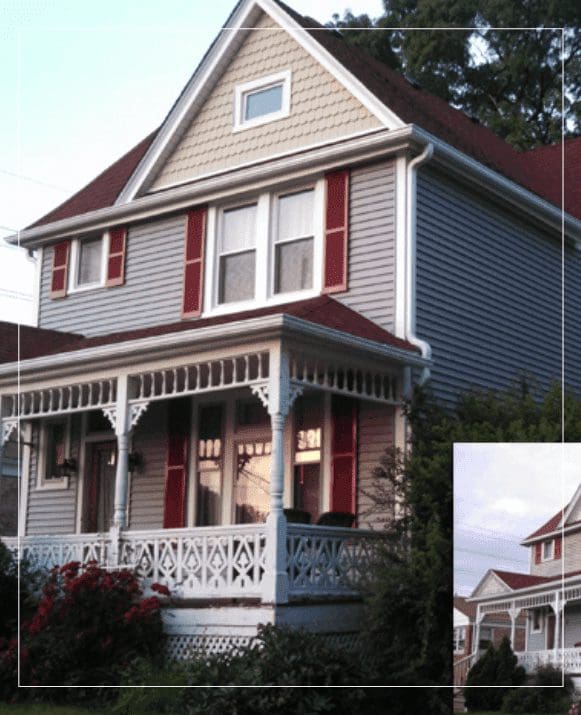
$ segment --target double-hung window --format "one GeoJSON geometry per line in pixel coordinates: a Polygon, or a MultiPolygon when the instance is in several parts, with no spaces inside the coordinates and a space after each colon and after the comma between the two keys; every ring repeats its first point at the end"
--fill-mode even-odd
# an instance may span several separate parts
{"type": "Polygon", "coordinates": [[[61,417],[44,421],[40,426],[39,460],[36,489],[68,489],[68,477],[64,476],[61,472],[65,459],[69,457],[70,445],[70,417],[61,417]]]}
{"type": "Polygon", "coordinates": [[[93,237],[72,241],[71,253],[70,291],[83,290],[98,287],[104,285],[105,277],[105,236],[101,235],[93,237]]]}
{"type": "Polygon", "coordinates": [[[274,294],[285,293],[313,288],[314,225],[314,189],[309,189],[304,191],[278,196],[275,207],[274,254],[274,294]]]}
{"type": "Polygon", "coordinates": [[[219,272],[218,303],[222,304],[250,300],[255,297],[256,254],[256,231],[257,203],[224,210],[221,214],[221,225],[219,229],[219,272]]]}
{"type": "Polygon", "coordinates": [[[215,256],[209,262],[207,304],[219,312],[224,312],[233,304],[247,308],[320,294],[322,279],[323,219],[323,181],[281,192],[264,192],[239,204],[213,208],[210,212],[209,224],[211,247],[209,252],[215,256]]]}

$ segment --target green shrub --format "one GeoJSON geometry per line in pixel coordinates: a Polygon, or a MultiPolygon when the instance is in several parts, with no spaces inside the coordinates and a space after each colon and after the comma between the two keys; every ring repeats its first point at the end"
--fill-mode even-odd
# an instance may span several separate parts
{"type": "Polygon", "coordinates": [[[573,684],[570,676],[565,676],[564,686],[560,687],[563,681],[561,671],[549,665],[538,667],[533,677],[535,687],[525,688],[511,691],[506,694],[502,702],[502,711],[510,714],[533,713],[543,713],[566,712],[570,703],[570,697],[573,691],[573,684]]]}
{"type": "Polygon", "coordinates": [[[523,668],[517,665],[518,660],[511,649],[509,639],[504,637],[498,649],[491,644],[485,654],[469,671],[466,683],[467,686],[507,686],[505,687],[468,687],[465,691],[465,699],[468,710],[483,710],[496,711],[500,710],[504,699],[513,686],[518,686],[525,682],[526,674],[523,668]]]}

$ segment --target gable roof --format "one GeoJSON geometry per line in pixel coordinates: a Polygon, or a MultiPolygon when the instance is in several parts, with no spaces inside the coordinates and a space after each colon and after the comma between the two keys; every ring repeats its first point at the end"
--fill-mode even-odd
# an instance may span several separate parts
{"type": "Polygon", "coordinates": [[[557,529],[567,508],[566,506],[565,509],[560,510],[535,531],[524,539],[522,543],[533,540],[537,540],[541,537],[553,532],[557,529]]]}
{"type": "MultiPolygon", "coordinates": [[[[87,338],[77,334],[35,329],[37,337],[21,355],[21,359],[45,356],[63,352],[68,352],[174,333],[196,330],[207,327],[239,322],[265,316],[282,314],[294,317],[367,340],[387,345],[416,354],[420,351],[410,343],[397,337],[350,308],[327,296],[319,296],[314,298],[231,314],[155,326],[127,331],[111,333],[87,338]]],[[[16,361],[16,352],[6,353],[10,359],[3,359],[0,353],[0,362],[16,361]]]]}
{"type": "MultiPolygon", "coordinates": [[[[312,37],[325,52],[335,60],[385,107],[407,124],[415,124],[464,153],[491,168],[557,206],[561,206],[560,186],[561,166],[560,145],[545,147],[521,154],[487,128],[474,121],[463,112],[453,108],[443,100],[410,83],[405,77],[371,57],[360,48],[349,45],[340,34],[307,17],[301,15],[279,0],[272,1],[312,37]]],[[[72,197],[27,228],[32,228],[75,216],[94,210],[113,206],[156,139],[165,129],[169,118],[184,94],[184,90],[161,127],[151,134],[72,197]]],[[[565,207],[572,215],[581,218],[581,185],[576,189],[573,175],[581,165],[581,140],[571,140],[565,153],[565,176],[568,186],[565,207]]],[[[206,54],[202,63],[217,44],[220,34],[206,54]]],[[[229,17],[229,21],[242,4],[242,0],[229,17]]]]}
{"type": "MultiPolygon", "coordinates": [[[[544,582],[554,580],[558,577],[548,577],[508,571],[493,569],[492,572],[499,578],[512,590],[516,590],[530,586],[537,585],[544,582]]],[[[558,579],[562,578],[559,574],[558,579]]]]}

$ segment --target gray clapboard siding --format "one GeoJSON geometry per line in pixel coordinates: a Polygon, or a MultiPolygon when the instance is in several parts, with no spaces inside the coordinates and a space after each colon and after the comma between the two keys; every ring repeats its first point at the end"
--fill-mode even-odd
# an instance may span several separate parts
{"type": "Polygon", "coordinates": [[[570,648],[575,647],[577,643],[581,642],[581,606],[577,605],[568,605],[565,607],[564,618],[564,648],[570,648]]]}
{"type": "Polygon", "coordinates": [[[131,483],[129,517],[129,528],[133,530],[148,529],[158,529],[163,527],[163,510],[166,469],[167,439],[167,403],[163,402],[152,403],[138,425],[133,440],[133,449],[143,455],[143,467],[133,473],[131,483]]]}
{"type": "MultiPolygon", "coordinates": [[[[470,387],[502,389],[513,383],[520,373],[525,372],[535,380],[539,392],[561,377],[561,247],[559,239],[520,219],[497,205],[483,201],[473,192],[430,170],[421,170],[418,180],[417,226],[417,334],[431,344],[435,363],[432,372],[432,386],[440,398],[453,404],[459,392],[470,387]]],[[[568,316],[566,322],[566,380],[575,391],[581,392],[581,369],[573,362],[581,347],[581,330],[575,322],[574,306],[581,304],[581,254],[566,246],[568,316]]]]}
{"type": "MultiPolygon", "coordinates": [[[[28,534],[46,535],[75,533],[76,527],[77,473],[72,473],[69,477],[68,489],[42,490],[36,490],[37,478],[38,450],[33,448],[31,452],[30,465],[30,476],[26,532],[28,534]]],[[[79,462],[80,432],[80,418],[77,414],[71,417],[71,445],[70,456],[79,462]]],[[[39,445],[39,423],[35,422],[33,427],[32,440],[35,445],[39,445]]]]}
{"type": "Polygon", "coordinates": [[[395,257],[395,164],[391,160],[354,169],[351,173],[350,188],[349,263],[349,284],[347,292],[333,295],[340,301],[374,321],[386,329],[392,330],[394,325],[395,257]]]}
{"type": "Polygon", "coordinates": [[[375,491],[373,473],[385,451],[387,447],[393,446],[394,440],[394,407],[370,403],[361,401],[359,408],[358,474],[357,492],[358,510],[358,525],[364,528],[372,526],[379,528],[390,515],[378,512],[372,495],[375,491]]]}
{"type": "Polygon", "coordinates": [[[128,233],[126,263],[126,280],[123,286],[69,294],[65,299],[51,300],[49,296],[51,273],[52,252],[50,248],[44,251],[41,281],[41,292],[39,326],[43,328],[77,332],[87,335],[103,334],[179,321],[181,314],[185,217],[179,216],[131,227],[128,233]]]}

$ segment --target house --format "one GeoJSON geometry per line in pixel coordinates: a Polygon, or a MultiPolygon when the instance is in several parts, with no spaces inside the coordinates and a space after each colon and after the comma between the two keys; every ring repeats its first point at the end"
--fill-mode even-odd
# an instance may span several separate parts
{"type": "Polygon", "coordinates": [[[540,665],[551,664],[566,671],[573,676],[581,677],[581,484],[570,502],[520,543],[528,548],[530,556],[530,573],[516,573],[492,569],[487,572],[470,597],[470,601],[476,609],[476,628],[493,614],[508,614],[512,623],[526,613],[526,636],[524,647],[512,638],[520,663],[530,672],[540,665]]]}
{"type": "MultiPolygon", "coordinates": [[[[506,388],[524,369],[541,392],[561,376],[561,257],[565,256],[568,308],[581,305],[579,186],[567,184],[564,219],[561,212],[559,147],[520,154],[483,127],[276,0],[241,0],[159,128],[83,189],[19,234],[20,245],[38,252],[40,263],[38,333],[0,366],[2,439],[5,446],[21,435],[20,549],[38,567],[75,559],[136,568],[146,587],[155,580],[170,586],[178,604],[168,613],[167,626],[175,656],[202,643],[216,651],[249,640],[260,622],[299,624],[343,641],[357,634],[361,591],[369,576],[379,525],[393,514],[373,514],[368,494],[375,466],[387,446],[405,447],[407,428],[401,402],[414,383],[430,380],[437,395],[449,404],[468,386],[506,388]]],[[[581,334],[575,329],[566,332],[565,373],[570,388],[581,392],[581,373],[572,359],[581,348],[581,334]]],[[[567,172],[581,163],[581,139],[566,143],[567,172]]]]}
{"type": "MultiPolygon", "coordinates": [[[[480,622],[480,626],[476,635],[476,622],[477,608],[475,603],[461,596],[454,596],[453,603],[453,649],[454,671],[454,686],[461,686],[465,684],[468,671],[475,657],[482,655],[491,644],[497,649],[504,637],[511,639],[511,629],[511,620],[507,613],[496,613],[486,614],[480,622]],[[474,639],[477,634],[478,644],[474,639]]],[[[521,651],[525,649],[526,616],[522,612],[515,621],[515,629],[513,641],[515,650],[521,651]]]]}

